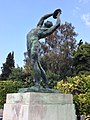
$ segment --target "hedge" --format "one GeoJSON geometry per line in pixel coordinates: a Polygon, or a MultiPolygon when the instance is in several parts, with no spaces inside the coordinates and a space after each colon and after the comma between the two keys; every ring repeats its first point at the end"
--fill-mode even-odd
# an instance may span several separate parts
{"type": "Polygon", "coordinates": [[[8,80],[10,81],[0,81],[0,109],[2,109],[4,105],[4,104],[6,101],[6,95],[9,93],[17,93],[20,87],[21,88],[28,86],[23,82],[18,81],[14,81],[8,80]]]}

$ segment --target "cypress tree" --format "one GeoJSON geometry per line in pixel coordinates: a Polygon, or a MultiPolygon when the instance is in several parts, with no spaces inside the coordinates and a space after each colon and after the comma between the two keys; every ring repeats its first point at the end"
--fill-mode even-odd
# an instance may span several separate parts
{"type": "Polygon", "coordinates": [[[16,67],[15,66],[14,57],[14,52],[10,53],[12,52],[10,52],[7,57],[6,60],[5,64],[4,62],[3,65],[1,68],[2,73],[1,74],[1,80],[7,80],[11,72],[12,68],[16,67]]]}

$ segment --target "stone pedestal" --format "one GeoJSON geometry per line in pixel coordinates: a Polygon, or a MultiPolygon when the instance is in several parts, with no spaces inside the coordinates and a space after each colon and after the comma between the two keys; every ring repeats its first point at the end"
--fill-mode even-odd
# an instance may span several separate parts
{"type": "Polygon", "coordinates": [[[4,105],[3,120],[76,120],[75,109],[73,102],[73,99],[71,94],[67,94],[53,93],[42,93],[32,92],[28,92],[26,93],[19,93],[7,94],[6,104],[4,105]]]}

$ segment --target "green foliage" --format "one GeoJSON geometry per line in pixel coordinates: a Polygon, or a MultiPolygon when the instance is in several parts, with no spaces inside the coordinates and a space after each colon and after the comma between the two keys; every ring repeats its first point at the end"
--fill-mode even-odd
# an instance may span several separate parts
{"type": "Polygon", "coordinates": [[[53,88],[55,86],[59,80],[60,76],[56,74],[51,72],[52,71],[48,71],[46,72],[48,81],[49,88],[53,88]]]}
{"type": "Polygon", "coordinates": [[[35,83],[34,78],[33,80],[34,76],[34,72],[30,61],[28,57],[25,56],[25,61],[24,59],[25,62],[24,69],[23,69],[26,76],[25,81],[26,79],[26,82],[30,85],[28,86],[33,86],[35,83]]]}
{"type": "Polygon", "coordinates": [[[11,71],[10,76],[9,74],[8,80],[14,80],[12,81],[16,80],[21,81],[25,81],[24,78],[25,80],[25,75],[23,69],[24,68],[16,67],[18,68],[13,68],[11,71]]]}
{"type": "Polygon", "coordinates": [[[29,66],[26,67],[25,65],[24,68],[20,67],[14,68],[12,69],[10,74],[8,78],[8,80],[19,81],[25,82],[30,86],[32,86],[34,84],[33,79],[33,71],[29,70],[31,71],[27,70],[29,67],[29,66]]]}
{"type": "Polygon", "coordinates": [[[3,106],[6,100],[6,97],[7,93],[14,93],[18,92],[19,88],[27,87],[27,84],[23,82],[17,81],[10,81],[6,80],[8,81],[0,81],[0,109],[4,107],[3,106]]]}
{"type": "Polygon", "coordinates": [[[74,77],[70,78],[72,77],[68,77],[67,80],[68,82],[63,81],[63,80],[57,83],[57,87],[56,85],[55,88],[60,90],[64,93],[69,93],[73,94],[74,104],[75,102],[76,112],[78,116],[78,114],[80,115],[84,114],[85,115],[89,115],[90,113],[90,75],[86,76],[82,75],[83,76],[78,76],[74,77]]]}
{"type": "Polygon", "coordinates": [[[76,51],[73,52],[74,56],[73,61],[75,68],[76,75],[79,74],[83,74],[90,75],[90,44],[82,44],[79,46],[78,47],[76,50],[76,51]]]}
{"type": "Polygon", "coordinates": [[[11,72],[12,68],[16,67],[14,65],[14,52],[10,53],[12,52],[10,52],[7,57],[6,60],[6,61],[3,65],[3,67],[1,67],[2,71],[0,79],[5,80],[7,80],[9,76],[9,75],[11,72]]]}

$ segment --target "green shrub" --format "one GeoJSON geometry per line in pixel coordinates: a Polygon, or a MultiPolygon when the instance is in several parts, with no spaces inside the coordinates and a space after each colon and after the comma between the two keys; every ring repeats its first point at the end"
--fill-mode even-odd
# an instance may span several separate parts
{"type": "Polygon", "coordinates": [[[77,115],[80,114],[78,115],[82,115],[82,114],[87,116],[88,115],[90,114],[90,75],[86,76],[85,75],[81,75],[81,76],[72,77],[68,77],[67,80],[69,82],[66,82],[63,80],[57,83],[57,86],[56,84],[55,88],[60,90],[64,93],[69,93],[73,94],[73,99],[75,104],[77,115]]]}
{"type": "Polygon", "coordinates": [[[7,93],[14,93],[18,92],[19,88],[22,88],[28,86],[23,82],[18,81],[14,81],[8,80],[10,81],[0,81],[0,109],[4,107],[3,106],[6,100],[6,97],[7,93]]]}

